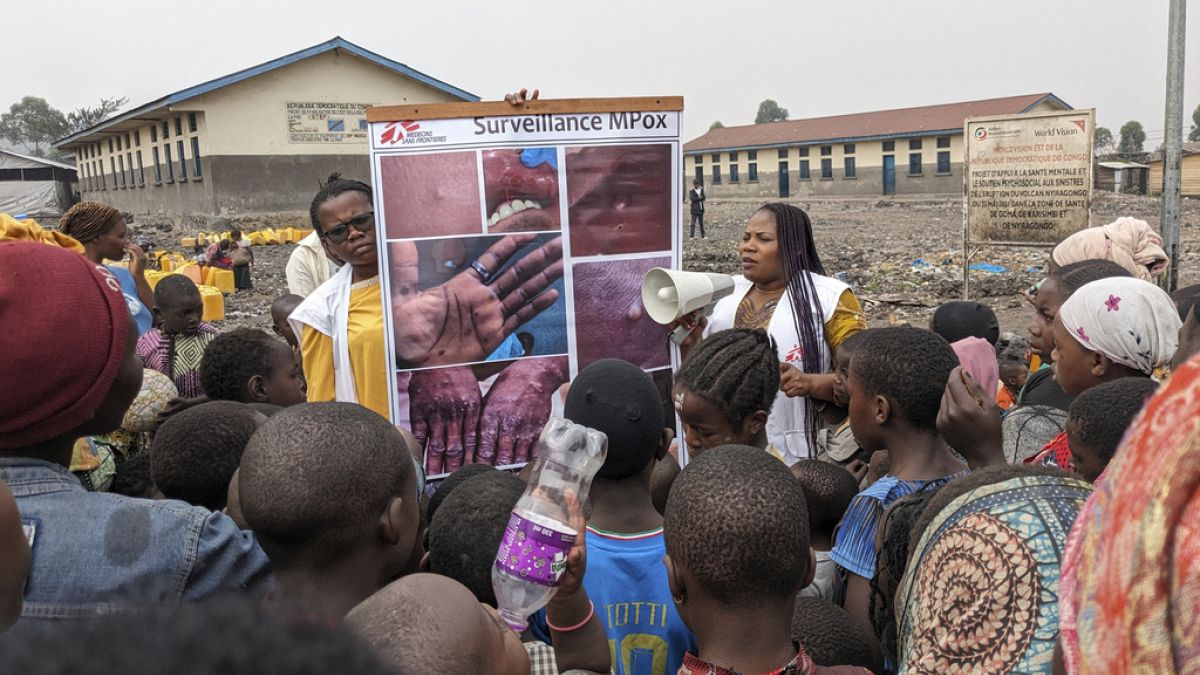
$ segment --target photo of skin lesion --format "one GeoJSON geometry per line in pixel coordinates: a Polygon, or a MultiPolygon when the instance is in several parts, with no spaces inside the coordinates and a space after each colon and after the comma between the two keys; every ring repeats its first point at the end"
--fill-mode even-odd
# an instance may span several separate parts
{"type": "Polygon", "coordinates": [[[672,173],[671,146],[667,144],[597,146],[566,148],[564,153],[571,255],[577,257],[610,254],[649,252],[670,250],[672,243],[672,173]]]}
{"type": "Polygon", "coordinates": [[[379,177],[384,227],[389,239],[479,234],[483,233],[477,152],[473,151],[384,156],[379,159],[379,177]]]}
{"type": "Polygon", "coordinates": [[[488,232],[510,232],[555,231],[561,228],[558,169],[558,149],[554,147],[485,150],[482,154],[482,163],[488,232]]]}
{"type": "Polygon", "coordinates": [[[642,304],[641,286],[644,274],[653,267],[671,267],[671,256],[639,259],[574,263],[572,267],[572,281],[574,294],[576,353],[580,370],[598,359],[613,357],[624,359],[645,369],[660,368],[669,365],[670,354],[667,328],[650,319],[642,304]]]}
{"type": "Polygon", "coordinates": [[[402,370],[567,353],[566,314],[563,285],[562,237],[558,235],[525,233],[502,236],[466,237],[389,243],[389,269],[396,368],[402,370]]]}
{"type": "Polygon", "coordinates": [[[562,398],[561,388],[569,379],[568,356],[552,356],[427,369],[412,372],[405,388],[400,391],[400,404],[405,411],[414,434],[425,450],[424,465],[431,479],[453,472],[465,464],[477,463],[500,467],[520,466],[534,457],[537,440],[551,413],[556,397],[562,398]]]}

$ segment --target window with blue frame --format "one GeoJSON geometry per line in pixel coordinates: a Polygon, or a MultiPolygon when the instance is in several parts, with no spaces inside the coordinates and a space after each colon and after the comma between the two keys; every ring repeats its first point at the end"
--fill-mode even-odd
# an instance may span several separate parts
{"type": "Polygon", "coordinates": [[[922,175],[922,158],[921,153],[911,153],[909,156],[909,175],[916,176],[922,175]]]}
{"type": "Polygon", "coordinates": [[[799,164],[799,180],[810,180],[810,169],[808,160],[801,160],[799,164]]]}
{"type": "Polygon", "coordinates": [[[731,183],[738,183],[740,179],[739,178],[739,168],[738,164],[731,164],[729,170],[729,179],[731,183]]]}
{"type": "Polygon", "coordinates": [[[757,165],[754,161],[748,164],[748,180],[751,182],[757,182],[758,178],[757,165]]]}
{"type": "Polygon", "coordinates": [[[854,157],[844,157],[844,178],[856,178],[856,166],[854,157]]]}
{"type": "Polygon", "coordinates": [[[821,159],[821,179],[832,179],[833,176],[832,171],[832,159],[821,159]]]}
{"type": "Polygon", "coordinates": [[[193,158],[194,176],[198,178],[202,177],[202,165],[201,161],[199,141],[198,137],[191,137],[191,149],[193,158]]]}
{"type": "Polygon", "coordinates": [[[937,174],[951,174],[951,166],[950,151],[941,151],[937,153],[937,174]]]}
{"type": "Polygon", "coordinates": [[[722,180],[721,168],[720,165],[713,165],[712,170],[712,184],[721,184],[722,180]]]}

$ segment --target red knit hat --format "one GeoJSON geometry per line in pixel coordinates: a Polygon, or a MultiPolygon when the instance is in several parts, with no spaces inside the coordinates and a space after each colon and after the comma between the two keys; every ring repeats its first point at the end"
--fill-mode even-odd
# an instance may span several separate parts
{"type": "Polygon", "coordinates": [[[130,313],[118,282],[109,271],[75,252],[39,243],[0,242],[0,450],[16,449],[59,437],[91,419],[105,399],[124,360],[130,334],[130,313]]]}

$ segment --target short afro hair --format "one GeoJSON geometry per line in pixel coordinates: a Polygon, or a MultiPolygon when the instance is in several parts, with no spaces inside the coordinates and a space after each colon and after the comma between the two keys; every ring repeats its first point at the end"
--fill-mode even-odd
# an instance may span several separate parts
{"type": "Polygon", "coordinates": [[[158,429],[150,448],[152,478],[164,497],[180,500],[215,511],[225,508],[229,481],[240,464],[244,449],[259,427],[258,413],[244,404],[228,401],[211,401],[187,409],[172,416],[158,429]]]}
{"type": "Polygon", "coordinates": [[[1066,295],[1072,294],[1084,285],[1101,279],[1117,277],[1132,277],[1131,273],[1120,265],[1112,261],[1104,259],[1090,259],[1062,266],[1049,274],[1047,278],[1055,280],[1063,289],[1066,295]]]}
{"type": "Polygon", "coordinates": [[[846,338],[834,348],[836,353],[843,355],[852,355],[870,335],[874,329],[865,329],[857,332],[846,338]]]}
{"type": "Polygon", "coordinates": [[[653,462],[661,446],[665,421],[662,401],[657,386],[648,374],[632,363],[614,358],[600,359],[582,369],[570,385],[563,414],[566,419],[601,432],[607,436],[607,455],[596,475],[602,478],[620,480],[640,473],[653,462]]]}
{"type": "Polygon", "coordinates": [[[800,645],[819,667],[856,666],[878,673],[883,672],[882,662],[873,646],[874,641],[863,625],[842,608],[824,599],[813,597],[797,597],[791,631],[792,640],[800,645]]]}
{"type": "Polygon", "coordinates": [[[842,466],[819,460],[809,459],[800,461],[791,466],[791,471],[799,482],[804,492],[809,522],[810,535],[819,534],[831,537],[853,499],[859,491],[858,483],[850,472],[842,466]]]}
{"type": "Polygon", "coordinates": [[[243,402],[247,383],[255,374],[266,379],[271,377],[276,358],[284,350],[291,351],[287,344],[258,329],[242,328],[217,335],[207,347],[202,358],[199,374],[203,390],[210,399],[243,402]]]}
{"type": "Polygon", "coordinates": [[[454,490],[469,479],[482,474],[497,471],[492,465],[472,463],[463,465],[444,479],[438,484],[435,492],[429,497],[426,509],[426,516],[429,522],[433,520],[435,513],[454,490]]]}
{"type": "Polygon", "coordinates": [[[137,454],[124,461],[117,464],[116,471],[110,489],[113,493],[131,497],[151,499],[156,495],[157,489],[153,481],[151,461],[151,452],[145,451],[137,454]]]}
{"type": "Polygon", "coordinates": [[[171,673],[177,675],[322,675],[333,672],[355,675],[383,675],[389,673],[372,653],[346,631],[313,622],[281,621],[265,612],[254,603],[219,600],[110,614],[71,623],[70,631],[59,625],[21,625],[0,638],[0,672],[39,675],[69,673],[112,675],[123,673],[171,673]]]}
{"type": "Polygon", "coordinates": [[[780,360],[775,343],[766,332],[760,329],[730,329],[711,334],[694,347],[680,367],[676,381],[698,396],[710,402],[723,412],[731,423],[738,425],[748,416],[759,410],[770,412],[780,385],[780,360]]]}
{"type": "Polygon", "coordinates": [[[872,396],[878,395],[887,397],[913,428],[934,431],[943,394],[950,374],[960,363],[946,339],[930,331],[913,327],[901,326],[875,329],[858,349],[851,363],[851,376],[859,379],[865,393],[872,396]]]}
{"type": "Polygon", "coordinates": [[[301,561],[314,567],[332,564],[350,553],[364,527],[376,520],[393,497],[416,500],[415,466],[402,434],[387,419],[355,403],[327,402],[293,405],[270,418],[254,436],[244,452],[238,479],[239,497],[244,517],[276,569],[301,561]]]}
{"type": "Polygon", "coordinates": [[[173,305],[177,302],[184,300],[191,300],[200,298],[200,291],[194,282],[186,276],[181,274],[172,274],[164,277],[157,283],[154,289],[155,305],[173,305]]]}
{"type": "Polygon", "coordinates": [[[1086,447],[1099,455],[1099,459],[1108,462],[1114,456],[1125,433],[1150,396],[1157,390],[1158,384],[1151,379],[1136,377],[1126,377],[1095,386],[1079,394],[1072,402],[1067,419],[1076,421],[1077,437],[1086,447]]]}
{"type": "Polygon", "coordinates": [[[1000,335],[998,319],[994,311],[988,306],[978,302],[957,300],[944,303],[936,309],[930,323],[931,329],[951,343],[970,337],[977,337],[985,340],[994,346],[998,342],[1000,335]]]}
{"type": "Polygon", "coordinates": [[[525,484],[514,475],[499,470],[469,477],[443,502],[430,522],[428,547],[430,571],[454,579],[468,588],[480,602],[495,607],[497,602],[492,585],[491,570],[513,508],[524,492],[525,484]]]}
{"type": "Polygon", "coordinates": [[[794,598],[809,570],[810,542],[804,492],[787,467],[763,450],[747,446],[728,445],[714,448],[692,460],[681,472],[670,491],[663,523],[667,551],[675,565],[687,570],[703,592],[726,607],[752,606],[765,598],[794,598]]]}

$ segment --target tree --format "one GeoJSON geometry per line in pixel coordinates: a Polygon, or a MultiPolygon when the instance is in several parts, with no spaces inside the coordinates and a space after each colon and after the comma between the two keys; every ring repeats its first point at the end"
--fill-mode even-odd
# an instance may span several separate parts
{"type": "Polygon", "coordinates": [[[778,105],[776,101],[767,98],[760,105],[755,120],[755,124],[783,121],[788,120],[788,111],[778,105]]]}
{"type": "Polygon", "coordinates": [[[1119,132],[1120,138],[1118,148],[1119,152],[1126,155],[1138,154],[1143,152],[1143,146],[1146,136],[1145,132],[1140,122],[1134,120],[1127,122],[1121,127],[1119,132]]]}
{"type": "Polygon", "coordinates": [[[1097,155],[1112,149],[1113,143],[1113,136],[1109,128],[1097,126],[1094,132],[1094,150],[1097,155]]]}
{"type": "Polygon", "coordinates": [[[66,135],[67,121],[62,113],[48,104],[44,98],[25,96],[21,101],[12,105],[9,112],[0,115],[0,136],[16,144],[23,146],[35,156],[45,156],[47,150],[52,142],[66,135]]]}
{"type": "Polygon", "coordinates": [[[714,129],[725,128],[721,121],[717,120],[712,123],[709,128],[710,131],[714,129]]]}
{"type": "Polygon", "coordinates": [[[1188,141],[1193,142],[1200,142],[1200,105],[1198,105],[1192,114],[1192,119],[1193,121],[1190,132],[1188,136],[1188,141]]]}
{"type": "Polygon", "coordinates": [[[103,98],[95,108],[81,107],[67,114],[66,119],[68,128],[66,135],[70,135],[94,126],[113,114],[128,102],[128,97],[120,97],[116,98],[103,98]]]}

